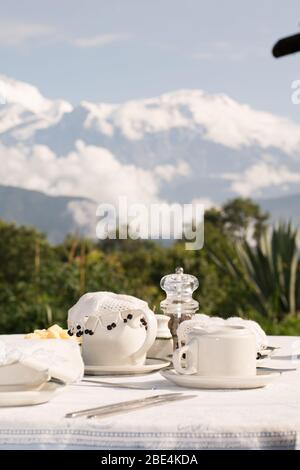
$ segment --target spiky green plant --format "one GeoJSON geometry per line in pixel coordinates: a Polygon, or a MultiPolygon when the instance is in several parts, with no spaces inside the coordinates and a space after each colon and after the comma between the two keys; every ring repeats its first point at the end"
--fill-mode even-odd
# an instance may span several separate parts
{"type": "Polygon", "coordinates": [[[245,240],[235,243],[236,259],[226,253],[216,253],[212,247],[208,248],[212,259],[218,267],[231,276],[234,281],[238,279],[244,283],[248,294],[248,300],[252,307],[265,317],[270,317],[279,321],[287,315],[296,316],[300,309],[300,263],[299,250],[297,246],[298,231],[289,223],[279,223],[277,226],[262,233],[256,244],[252,244],[245,240]]]}

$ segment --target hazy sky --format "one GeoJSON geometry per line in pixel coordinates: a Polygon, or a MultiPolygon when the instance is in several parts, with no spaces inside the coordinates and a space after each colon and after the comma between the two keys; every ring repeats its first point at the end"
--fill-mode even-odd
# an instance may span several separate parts
{"type": "Polygon", "coordinates": [[[300,78],[300,54],[277,60],[271,57],[271,49],[277,38],[300,31],[300,3],[295,0],[225,0],[65,0],[0,0],[0,73],[29,82],[39,87],[45,96],[65,98],[73,103],[83,100],[119,102],[131,99],[149,97],[168,91],[184,88],[200,88],[212,93],[224,92],[239,101],[247,103],[257,108],[288,116],[300,122],[300,105],[291,104],[291,82],[300,78]]]}

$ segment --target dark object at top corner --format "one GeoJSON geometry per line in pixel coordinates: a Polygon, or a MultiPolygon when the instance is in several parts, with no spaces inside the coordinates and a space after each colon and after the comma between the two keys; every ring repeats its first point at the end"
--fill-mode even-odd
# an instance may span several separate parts
{"type": "Polygon", "coordinates": [[[297,33],[297,34],[284,38],[281,39],[276,42],[272,50],[272,52],[273,56],[277,58],[295,53],[300,51],[300,33],[297,33]]]}

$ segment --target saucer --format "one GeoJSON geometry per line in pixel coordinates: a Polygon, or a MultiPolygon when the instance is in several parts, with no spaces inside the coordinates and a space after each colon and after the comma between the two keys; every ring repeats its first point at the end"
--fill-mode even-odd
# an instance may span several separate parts
{"type": "Polygon", "coordinates": [[[26,406],[31,405],[35,405],[45,403],[51,399],[62,390],[66,387],[64,385],[52,382],[47,382],[39,389],[18,391],[0,392],[0,407],[26,406]]]}
{"type": "Polygon", "coordinates": [[[96,366],[85,365],[85,375],[90,375],[140,375],[149,373],[160,370],[170,365],[170,362],[162,359],[147,358],[145,364],[141,365],[129,366],[131,365],[123,366],[96,366]]]}
{"type": "Polygon", "coordinates": [[[280,373],[262,370],[257,369],[256,375],[248,377],[208,377],[193,375],[185,375],[179,374],[173,369],[160,372],[163,377],[179,386],[183,387],[203,389],[251,389],[264,387],[280,376],[280,373]]]}
{"type": "Polygon", "coordinates": [[[48,382],[49,378],[48,376],[47,379],[42,382],[31,383],[18,384],[0,385],[0,391],[1,397],[4,393],[15,392],[21,392],[39,390],[48,382]]]}

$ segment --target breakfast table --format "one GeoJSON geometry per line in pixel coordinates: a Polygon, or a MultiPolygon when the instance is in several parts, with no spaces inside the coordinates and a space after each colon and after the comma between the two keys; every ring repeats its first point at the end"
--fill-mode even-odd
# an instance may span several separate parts
{"type": "Polygon", "coordinates": [[[261,364],[265,367],[283,370],[280,376],[265,388],[246,390],[206,390],[181,388],[169,382],[158,373],[127,377],[88,377],[94,379],[120,383],[140,385],[142,389],[129,389],[84,382],[68,385],[47,403],[33,406],[5,407],[0,408],[0,449],[173,449],[179,450],[198,449],[300,449],[300,362],[297,355],[300,351],[300,337],[274,336],[269,338],[269,345],[280,347],[272,357],[261,364]],[[88,419],[81,417],[71,419],[65,417],[66,413],[87,408],[174,391],[182,392],[193,397],[179,402],[174,402],[99,419],[88,419]]]}

